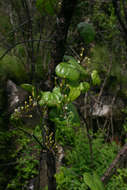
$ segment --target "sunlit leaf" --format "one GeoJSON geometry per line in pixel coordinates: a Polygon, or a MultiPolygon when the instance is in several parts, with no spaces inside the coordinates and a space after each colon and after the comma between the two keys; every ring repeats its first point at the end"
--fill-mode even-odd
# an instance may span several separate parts
{"type": "Polygon", "coordinates": [[[62,94],[60,92],[60,88],[55,87],[53,90],[53,92],[48,91],[46,92],[42,92],[41,95],[41,101],[40,99],[39,103],[41,106],[46,105],[50,107],[57,106],[61,103],[62,98],[62,94]]]}
{"type": "Polygon", "coordinates": [[[70,90],[68,97],[68,100],[72,102],[73,101],[79,97],[81,93],[81,91],[80,86],[69,86],[70,90]]]}
{"type": "Polygon", "coordinates": [[[63,63],[58,64],[56,68],[56,72],[57,76],[61,77],[62,78],[68,79],[72,81],[76,81],[79,80],[80,74],[80,72],[73,66],[72,65],[65,62],[61,62],[63,63]]]}
{"type": "Polygon", "coordinates": [[[74,65],[72,66],[80,72],[80,79],[85,79],[88,75],[88,74],[85,70],[76,60],[76,59],[71,56],[64,56],[65,62],[66,60],[69,64],[74,65]]]}
{"type": "Polygon", "coordinates": [[[101,81],[100,77],[99,76],[97,71],[95,69],[93,72],[92,70],[91,76],[93,85],[100,85],[101,81]]]}

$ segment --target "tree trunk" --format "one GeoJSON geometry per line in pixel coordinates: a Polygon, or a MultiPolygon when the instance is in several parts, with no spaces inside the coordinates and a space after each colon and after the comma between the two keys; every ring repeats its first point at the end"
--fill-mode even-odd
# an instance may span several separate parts
{"type": "Polygon", "coordinates": [[[47,169],[48,183],[48,190],[56,190],[56,183],[55,176],[54,176],[56,172],[56,164],[55,157],[51,151],[48,151],[47,154],[47,169]]]}
{"type": "MultiPolygon", "coordinates": [[[[49,73],[48,77],[50,85],[49,84],[49,88],[51,91],[54,85],[55,68],[59,62],[61,62],[65,53],[65,47],[67,36],[68,31],[69,27],[72,17],[74,11],[77,4],[77,0],[63,0],[62,3],[60,12],[58,16],[57,21],[55,28],[55,32],[54,39],[53,38],[54,43],[52,49],[53,49],[51,53],[51,61],[49,65],[49,73]]],[[[56,190],[56,183],[54,175],[55,175],[56,171],[56,165],[55,156],[49,149],[49,152],[47,152],[47,166],[48,184],[48,190],[56,190]]],[[[55,135],[55,129],[53,128],[51,132],[55,135]]]]}
{"type": "Polygon", "coordinates": [[[62,1],[61,10],[57,18],[57,22],[55,28],[55,32],[53,42],[54,40],[53,49],[52,47],[51,57],[52,57],[51,61],[49,65],[49,72],[50,88],[52,89],[54,84],[55,68],[57,65],[57,64],[61,62],[65,53],[66,42],[69,26],[70,25],[74,10],[75,10],[77,4],[77,0],[64,0],[62,1]]]}

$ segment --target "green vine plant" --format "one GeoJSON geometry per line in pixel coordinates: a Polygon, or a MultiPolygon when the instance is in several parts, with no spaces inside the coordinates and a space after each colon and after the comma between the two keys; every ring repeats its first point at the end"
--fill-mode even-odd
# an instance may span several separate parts
{"type": "MultiPolygon", "coordinates": [[[[64,62],[62,62],[58,64],[55,70],[57,77],[61,78],[61,82],[57,85],[57,79],[59,78],[56,78],[55,86],[52,91],[39,91],[39,96],[38,104],[42,107],[48,107],[52,108],[49,110],[51,110],[49,115],[51,120],[55,122],[55,124],[59,123],[57,119],[58,119],[58,113],[60,113],[60,110],[65,109],[64,111],[70,109],[75,116],[76,112],[76,108],[74,108],[74,104],[72,107],[72,102],[76,100],[81,94],[82,93],[86,93],[90,88],[90,82],[87,82],[89,78],[89,74],[73,57],[69,56],[65,56],[64,58],[64,62]],[[56,113],[56,115],[53,115],[53,112],[56,113]]],[[[23,84],[20,86],[29,92],[32,93],[33,96],[36,100],[37,95],[36,90],[34,86],[30,84],[23,84]]],[[[99,85],[101,81],[99,76],[96,70],[93,70],[91,74],[91,80],[93,85],[99,85]]],[[[59,116],[59,120],[61,118],[60,114],[59,116]]]]}
{"type": "MultiPolygon", "coordinates": [[[[29,114],[29,110],[33,107],[40,106],[42,114],[41,122],[43,122],[43,126],[46,132],[46,125],[44,117],[48,109],[49,109],[48,119],[54,123],[56,128],[55,133],[55,139],[57,143],[63,146],[68,144],[71,145],[73,144],[74,132],[74,128],[80,126],[80,118],[77,110],[73,102],[79,97],[81,93],[86,93],[90,88],[90,83],[92,80],[92,85],[99,85],[101,81],[98,74],[95,70],[90,75],[74,58],[69,56],[65,56],[64,61],[58,64],[55,70],[57,76],[55,82],[55,86],[52,91],[41,91],[41,90],[37,93],[36,89],[33,85],[29,84],[23,84],[20,86],[33,95],[29,97],[29,101],[28,105],[25,101],[25,105],[15,110],[11,117],[12,120],[20,120],[26,111],[29,117],[29,118],[33,118],[31,114],[29,114]],[[70,133],[72,134],[70,138],[70,133]]],[[[44,148],[53,152],[57,151],[57,146],[55,142],[54,144],[53,138],[53,134],[48,132],[44,143],[43,134],[43,130],[41,124],[37,126],[40,127],[40,134],[34,134],[34,129],[32,128],[27,131],[21,126],[17,124],[17,129],[23,132],[28,136],[33,138],[40,146],[42,150],[44,148]],[[42,137],[39,137],[41,133],[42,137]]],[[[27,166],[31,165],[27,163],[27,166]]],[[[30,169],[25,170],[26,172],[30,169]]]]}
{"type": "MultiPolygon", "coordinates": [[[[45,107],[50,108],[49,117],[50,120],[55,123],[55,126],[59,128],[61,126],[78,126],[80,125],[80,121],[77,110],[73,103],[81,94],[82,93],[86,93],[90,88],[90,82],[87,82],[89,78],[89,74],[73,57],[69,56],[65,56],[64,58],[64,62],[62,62],[58,64],[55,70],[56,74],[61,80],[61,81],[58,85],[57,82],[57,77],[56,79],[55,86],[52,91],[40,91],[39,94],[39,98],[38,103],[41,107],[45,107]]],[[[96,70],[92,71],[91,76],[92,85],[99,85],[101,81],[99,76],[96,70]]],[[[21,87],[28,91],[32,93],[34,97],[36,96],[36,92],[35,87],[29,84],[22,84],[21,87]]]]}

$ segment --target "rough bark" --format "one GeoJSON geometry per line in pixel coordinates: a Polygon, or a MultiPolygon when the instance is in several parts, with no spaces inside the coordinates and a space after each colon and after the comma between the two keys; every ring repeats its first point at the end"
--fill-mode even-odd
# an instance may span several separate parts
{"type": "Polygon", "coordinates": [[[59,62],[61,62],[65,53],[66,43],[67,35],[70,23],[71,23],[72,16],[77,4],[77,0],[64,0],[62,1],[61,10],[57,18],[55,29],[54,40],[53,40],[54,42],[51,54],[52,59],[49,65],[49,79],[51,82],[51,88],[53,87],[55,71],[55,68],[59,62]]]}
{"type": "Polygon", "coordinates": [[[55,176],[54,176],[56,172],[56,162],[55,157],[51,151],[48,151],[47,154],[47,169],[48,183],[48,190],[56,190],[56,183],[55,176]]]}
{"type": "MultiPolygon", "coordinates": [[[[51,91],[54,85],[55,68],[58,63],[61,62],[65,53],[65,49],[67,36],[68,31],[71,21],[73,13],[77,4],[77,0],[63,0],[62,2],[61,9],[57,18],[57,22],[55,28],[54,43],[52,48],[51,57],[52,57],[51,61],[49,65],[49,76],[48,78],[50,82],[49,88],[51,91]]],[[[48,184],[48,190],[56,190],[56,183],[54,175],[55,175],[56,171],[56,163],[55,156],[49,149],[49,152],[47,152],[47,166],[48,184]]],[[[53,132],[55,137],[55,130],[53,127],[53,132]]]]}

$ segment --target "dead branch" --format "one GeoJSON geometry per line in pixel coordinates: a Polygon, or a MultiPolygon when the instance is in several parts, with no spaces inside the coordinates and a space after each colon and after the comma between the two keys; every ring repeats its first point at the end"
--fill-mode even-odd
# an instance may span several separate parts
{"type": "Polygon", "coordinates": [[[120,165],[127,157],[127,142],[119,152],[116,157],[112,163],[106,171],[102,177],[101,180],[104,184],[107,184],[112,175],[116,172],[116,170],[120,165]]]}

